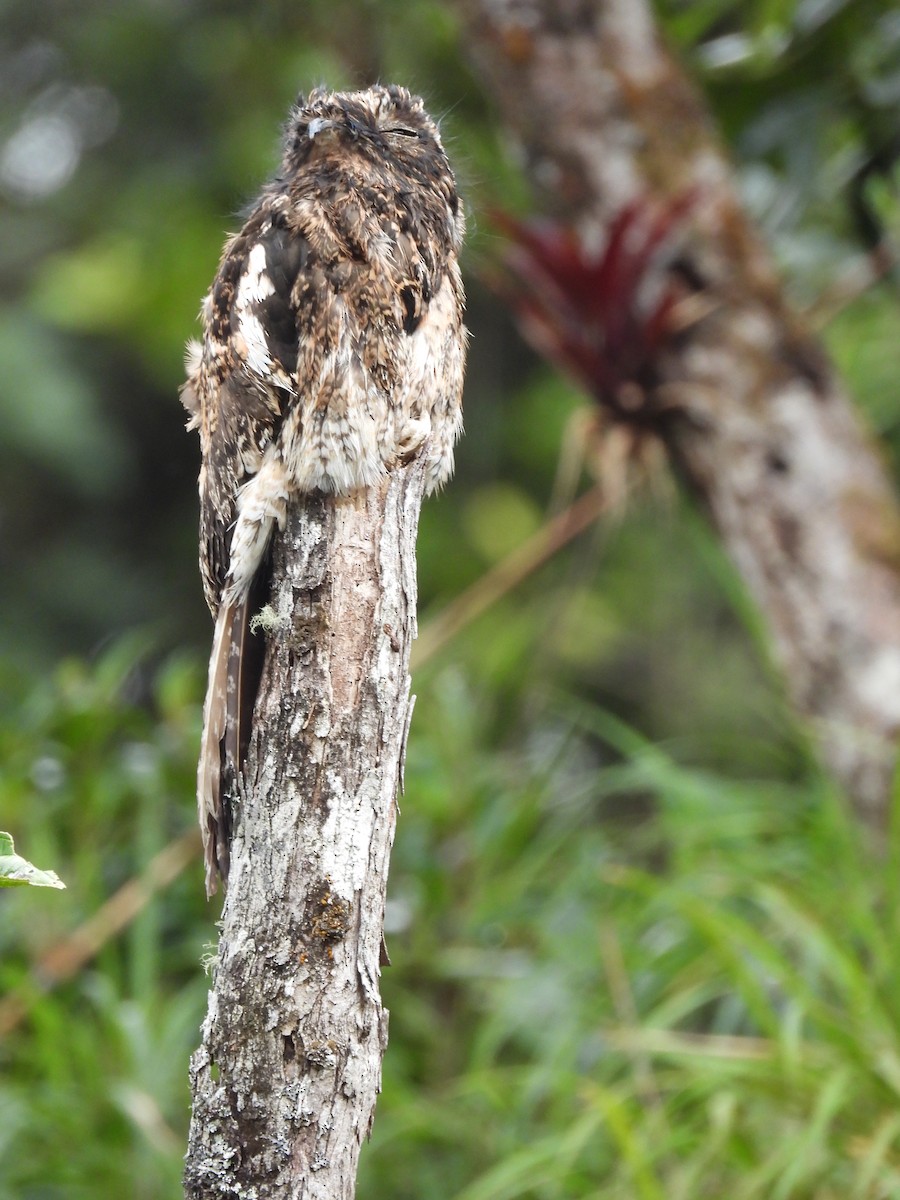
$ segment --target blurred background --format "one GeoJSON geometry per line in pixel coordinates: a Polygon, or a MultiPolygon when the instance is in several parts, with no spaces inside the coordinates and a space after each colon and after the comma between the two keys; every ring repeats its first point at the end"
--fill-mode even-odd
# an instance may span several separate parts
{"type": "MultiPolygon", "coordinates": [[[[208,0],[4,0],[0,8],[0,824],[33,863],[59,871],[69,890],[0,892],[0,1200],[155,1200],[178,1195],[188,1116],[187,1064],[205,1008],[204,958],[217,934],[196,858],[170,856],[194,825],[194,775],[210,624],[196,572],[198,446],[178,402],[183,352],[227,233],[277,162],[280,124],[298,91],[395,80],[422,94],[441,124],[471,217],[465,264],[472,343],[457,478],[423,513],[420,552],[420,629],[547,521],[563,444],[586,401],[528,351],[478,274],[501,244],[484,215],[493,204],[528,214],[528,188],[463,54],[453,9],[429,0],[337,0],[246,5],[208,0]],[[131,903],[128,883],[159,862],[161,887],[131,903]]],[[[422,664],[390,890],[385,999],[393,1014],[382,1097],[360,1175],[360,1197],[557,1198],[900,1198],[900,976],[897,847],[873,862],[785,704],[744,589],[702,519],[664,478],[534,572],[422,664]]],[[[797,306],[823,313],[821,332],[896,474],[900,444],[900,283],[895,272],[860,288],[879,236],[900,247],[900,14],[890,0],[657,0],[657,18],[696,81],[732,151],[743,200],[766,234],[797,306]]]]}

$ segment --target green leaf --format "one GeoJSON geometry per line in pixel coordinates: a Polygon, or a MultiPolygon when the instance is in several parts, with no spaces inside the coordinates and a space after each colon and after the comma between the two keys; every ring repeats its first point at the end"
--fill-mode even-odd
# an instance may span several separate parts
{"type": "Polygon", "coordinates": [[[27,885],[62,889],[66,886],[53,871],[41,871],[15,852],[13,838],[9,833],[0,831],[0,887],[25,886],[27,885]]]}

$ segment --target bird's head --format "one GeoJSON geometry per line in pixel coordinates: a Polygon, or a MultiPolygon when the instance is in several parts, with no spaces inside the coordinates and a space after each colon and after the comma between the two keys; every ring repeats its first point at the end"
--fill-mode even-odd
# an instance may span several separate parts
{"type": "Polygon", "coordinates": [[[457,228],[455,241],[462,241],[462,218],[454,177],[436,124],[428,114],[421,99],[400,86],[377,86],[357,92],[333,92],[320,87],[298,100],[292,110],[285,130],[282,174],[287,179],[313,172],[364,183],[369,179],[402,195],[414,190],[418,194],[437,193],[447,204],[450,219],[457,228]]]}

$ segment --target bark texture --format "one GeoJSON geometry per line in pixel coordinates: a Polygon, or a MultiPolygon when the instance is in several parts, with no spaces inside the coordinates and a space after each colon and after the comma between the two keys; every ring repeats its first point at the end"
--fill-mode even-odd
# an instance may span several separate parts
{"type": "Polygon", "coordinates": [[[683,255],[686,271],[706,301],[706,315],[680,335],[658,366],[660,429],[676,468],[704,505],[765,618],[790,699],[811,725],[823,757],[865,820],[880,826],[887,810],[900,721],[900,513],[883,464],[822,349],[786,302],[765,249],[742,213],[731,183],[731,172],[699,96],[663,44],[645,0],[457,0],[466,20],[473,57],[508,126],[521,144],[525,165],[546,210],[572,223],[595,242],[622,206],[638,198],[672,199],[696,187],[693,235],[683,255]]]}
{"type": "Polygon", "coordinates": [[[197,1200],[295,1198],[338,1200],[354,1196],[358,1152],[371,1124],[388,1030],[379,992],[385,887],[411,704],[408,669],[410,645],[415,633],[415,537],[424,487],[424,467],[415,464],[394,470],[382,484],[344,499],[307,497],[290,511],[288,527],[274,548],[272,601],[263,614],[268,643],[241,803],[237,808],[217,964],[200,1046],[192,1060],[193,1112],[185,1177],[186,1195],[197,1200]]]}

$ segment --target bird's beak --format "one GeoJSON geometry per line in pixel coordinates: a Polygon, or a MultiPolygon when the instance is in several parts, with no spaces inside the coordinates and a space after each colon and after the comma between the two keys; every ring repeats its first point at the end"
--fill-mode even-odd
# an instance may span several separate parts
{"type": "Polygon", "coordinates": [[[308,136],[311,141],[324,132],[332,130],[336,128],[336,122],[330,119],[322,118],[314,118],[309,122],[307,130],[308,136]]]}

